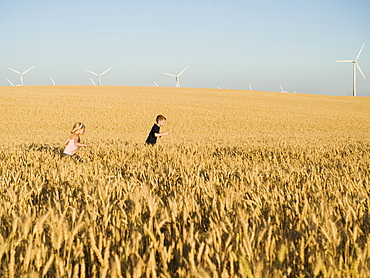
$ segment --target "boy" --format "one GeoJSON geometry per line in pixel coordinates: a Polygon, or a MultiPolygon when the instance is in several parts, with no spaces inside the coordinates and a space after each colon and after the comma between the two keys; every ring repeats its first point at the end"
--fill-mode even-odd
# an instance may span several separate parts
{"type": "Polygon", "coordinates": [[[160,127],[163,126],[166,120],[166,118],[162,115],[158,115],[156,118],[156,124],[154,124],[147,138],[145,143],[152,145],[155,145],[158,137],[168,135],[168,132],[162,133],[160,133],[160,127]]]}

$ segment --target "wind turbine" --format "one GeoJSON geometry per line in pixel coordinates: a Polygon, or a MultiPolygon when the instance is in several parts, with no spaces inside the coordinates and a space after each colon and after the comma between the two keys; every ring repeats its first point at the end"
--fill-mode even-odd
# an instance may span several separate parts
{"type": "Polygon", "coordinates": [[[180,85],[179,78],[184,71],[189,67],[187,66],[184,70],[177,75],[167,73],[161,72],[164,74],[175,77],[176,81],[176,87],[180,87],[180,85]]]}
{"type": "Polygon", "coordinates": [[[55,85],[56,85],[53,79],[52,78],[51,76],[50,78],[52,82],[54,86],[55,85]]]}
{"type": "Polygon", "coordinates": [[[338,62],[349,62],[353,63],[353,96],[355,96],[357,95],[356,88],[356,68],[358,69],[366,81],[366,78],[361,69],[357,61],[364,47],[365,43],[364,43],[361,48],[355,60],[345,60],[335,61],[338,62]]]}
{"type": "Polygon", "coordinates": [[[108,69],[107,70],[100,74],[95,73],[86,69],[84,70],[95,75],[98,76],[98,85],[101,85],[100,78],[100,77],[110,70],[112,67],[108,69]]]}
{"type": "Polygon", "coordinates": [[[23,74],[27,73],[29,71],[35,67],[33,65],[32,67],[21,73],[11,68],[7,67],[8,69],[13,71],[19,74],[20,74],[20,85],[23,86],[23,74]]]}
{"type": "Polygon", "coordinates": [[[281,92],[282,93],[290,93],[288,92],[283,90],[282,84],[281,86],[280,84],[281,92]]]}

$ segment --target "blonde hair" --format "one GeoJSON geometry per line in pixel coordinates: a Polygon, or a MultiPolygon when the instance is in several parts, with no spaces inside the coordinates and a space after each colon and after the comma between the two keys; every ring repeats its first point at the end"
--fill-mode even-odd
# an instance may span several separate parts
{"type": "Polygon", "coordinates": [[[86,128],[85,127],[85,125],[84,124],[80,122],[76,122],[73,126],[72,131],[71,129],[71,134],[72,134],[79,130],[80,129],[86,128]]]}

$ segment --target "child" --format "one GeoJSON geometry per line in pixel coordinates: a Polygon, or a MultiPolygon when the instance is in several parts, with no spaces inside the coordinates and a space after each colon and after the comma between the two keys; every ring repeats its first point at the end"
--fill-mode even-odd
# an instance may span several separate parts
{"type": "Polygon", "coordinates": [[[76,154],[78,148],[83,146],[87,146],[91,147],[91,145],[89,144],[84,144],[80,143],[80,135],[83,135],[85,132],[85,125],[79,122],[78,122],[73,125],[73,127],[71,133],[66,139],[64,142],[65,149],[63,153],[62,157],[68,156],[73,157],[79,162],[83,162],[83,159],[77,155],[76,154]]]}
{"type": "Polygon", "coordinates": [[[156,124],[154,124],[146,140],[145,144],[155,145],[158,137],[164,136],[168,135],[168,132],[162,133],[160,133],[160,126],[161,128],[164,124],[166,120],[166,118],[162,115],[158,115],[156,118],[156,124]]]}

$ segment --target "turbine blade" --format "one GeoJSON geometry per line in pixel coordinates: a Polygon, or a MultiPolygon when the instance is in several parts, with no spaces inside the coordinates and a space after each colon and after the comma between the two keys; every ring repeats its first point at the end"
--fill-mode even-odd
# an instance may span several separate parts
{"type": "Polygon", "coordinates": [[[14,71],[12,72],[17,72],[15,73],[21,74],[21,73],[11,68],[7,67],[8,69],[14,71]]]}
{"type": "Polygon", "coordinates": [[[171,74],[162,72],[162,73],[173,77],[178,77],[175,75],[171,74]]]}
{"type": "Polygon", "coordinates": [[[93,85],[96,85],[92,78],[89,79],[92,81],[93,85]]]}
{"type": "Polygon", "coordinates": [[[86,69],[84,70],[86,71],[97,76],[99,76],[99,75],[93,72],[86,69]]]}
{"type": "Polygon", "coordinates": [[[177,75],[180,76],[188,67],[188,66],[179,74],[177,75]]]}
{"type": "Polygon", "coordinates": [[[365,43],[364,43],[361,48],[355,60],[356,61],[357,61],[364,47],[365,43]]]}
{"type": "Polygon", "coordinates": [[[360,72],[366,81],[366,78],[361,69],[358,63],[356,63],[357,68],[360,72]]]}
{"type": "Polygon", "coordinates": [[[54,86],[55,84],[55,83],[53,79],[52,78],[51,76],[50,78],[52,82],[54,86]]]}
{"type": "Polygon", "coordinates": [[[23,72],[22,74],[25,74],[26,73],[35,67],[36,66],[32,66],[32,67],[23,72]]]}
{"type": "Polygon", "coordinates": [[[8,78],[7,80],[13,87],[14,85],[8,78]]]}
{"type": "Polygon", "coordinates": [[[101,76],[110,70],[112,67],[108,69],[99,75],[101,76]]]}
{"type": "Polygon", "coordinates": [[[352,60],[341,60],[339,61],[335,61],[338,62],[355,62],[352,60]]]}

